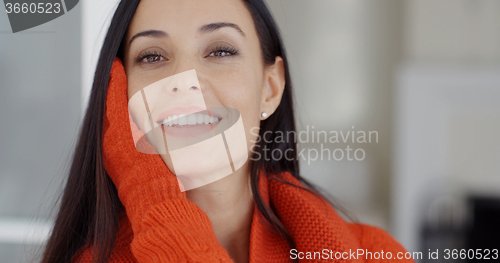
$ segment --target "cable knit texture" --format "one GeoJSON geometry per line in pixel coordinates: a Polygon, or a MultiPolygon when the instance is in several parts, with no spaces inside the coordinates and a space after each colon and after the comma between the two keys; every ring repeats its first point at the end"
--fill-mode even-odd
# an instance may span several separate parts
{"type": "MultiPolygon", "coordinates": [[[[180,191],[178,181],[158,155],[150,155],[139,153],[135,148],[134,143],[142,134],[132,122],[127,103],[127,79],[120,59],[116,58],[113,63],[106,101],[106,110],[103,145],[104,163],[106,170],[117,187],[119,197],[126,209],[125,213],[120,214],[120,223],[110,261],[118,263],[175,262],[233,262],[226,250],[218,242],[209,219],[201,209],[186,198],[185,193],[180,191]]],[[[345,252],[350,253],[362,249],[369,252],[392,252],[393,259],[372,259],[363,257],[342,259],[321,259],[316,253],[314,259],[304,260],[308,262],[363,262],[367,263],[384,262],[413,262],[413,260],[395,259],[398,252],[406,252],[404,248],[386,232],[380,228],[362,224],[346,223],[326,201],[302,189],[269,178],[261,172],[259,182],[259,188],[265,203],[273,207],[295,241],[297,252],[310,252],[311,259],[316,252],[323,253],[325,248],[335,258],[335,252],[345,252]]],[[[263,219],[255,206],[250,233],[249,261],[253,263],[268,262],[272,263],[291,262],[290,248],[283,238],[264,223],[263,219]]],[[[76,254],[72,262],[91,262],[93,250],[92,245],[76,254]]],[[[289,173],[282,173],[274,176],[280,179],[296,185],[302,186],[300,182],[289,173]]],[[[305,259],[308,254],[301,254],[305,259]]]]}

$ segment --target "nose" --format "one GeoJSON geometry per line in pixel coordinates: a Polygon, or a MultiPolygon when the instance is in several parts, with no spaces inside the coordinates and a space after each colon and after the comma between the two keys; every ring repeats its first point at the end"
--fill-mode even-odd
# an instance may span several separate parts
{"type": "MultiPolygon", "coordinates": [[[[199,91],[199,87],[198,87],[195,85],[193,85],[189,87],[183,87],[183,85],[177,85],[171,89],[171,93],[175,93],[174,94],[182,92],[199,91]],[[178,87],[177,86],[180,86],[180,88],[178,87]]],[[[187,86],[189,86],[188,84],[187,86]]]]}
{"type": "Polygon", "coordinates": [[[186,71],[178,73],[169,77],[162,85],[162,92],[170,98],[172,103],[175,101],[176,104],[195,104],[204,105],[203,92],[200,84],[198,79],[196,69],[191,69],[186,71]]]}
{"type": "Polygon", "coordinates": [[[168,81],[164,87],[169,94],[174,97],[187,96],[201,93],[200,86],[195,68],[184,72],[178,73],[170,77],[169,81],[168,81]]]}
{"type": "Polygon", "coordinates": [[[187,51],[179,52],[179,54],[173,60],[171,64],[167,69],[168,74],[173,77],[168,88],[168,92],[172,95],[179,95],[191,93],[195,93],[202,92],[204,88],[200,83],[203,78],[201,77],[203,69],[203,66],[197,58],[187,51]]]}

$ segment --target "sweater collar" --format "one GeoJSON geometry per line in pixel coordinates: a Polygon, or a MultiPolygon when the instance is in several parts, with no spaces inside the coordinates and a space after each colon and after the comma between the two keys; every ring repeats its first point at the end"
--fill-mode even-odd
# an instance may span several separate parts
{"type": "MultiPolygon", "coordinates": [[[[268,207],[272,206],[295,242],[297,251],[308,252],[321,251],[325,249],[340,251],[346,251],[359,248],[359,242],[349,229],[348,223],[340,217],[327,201],[303,189],[304,185],[296,178],[288,172],[277,174],[271,178],[261,171],[259,178],[259,188],[263,201],[268,207]]],[[[287,242],[268,224],[266,225],[263,221],[267,222],[261,214],[255,205],[251,227],[249,257],[249,263],[266,262],[273,263],[290,262],[290,248],[287,242]]]]}

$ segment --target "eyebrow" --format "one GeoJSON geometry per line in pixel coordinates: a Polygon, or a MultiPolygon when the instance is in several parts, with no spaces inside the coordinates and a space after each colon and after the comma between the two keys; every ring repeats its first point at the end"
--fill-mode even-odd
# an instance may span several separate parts
{"type": "Polygon", "coordinates": [[[205,25],[201,27],[200,26],[199,32],[204,33],[212,32],[219,29],[224,27],[228,27],[236,29],[244,38],[245,36],[245,34],[238,25],[237,25],[233,23],[220,22],[216,23],[213,23],[205,25]]]}
{"type": "Polygon", "coordinates": [[[167,37],[169,35],[165,32],[160,30],[146,30],[148,31],[144,31],[137,34],[132,37],[128,44],[130,45],[132,42],[134,40],[139,37],[143,36],[147,36],[157,38],[167,37]]]}
{"type": "MultiPolygon", "coordinates": [[[[243,37],[245,37],[245,33],[243,32],[239,26],[233,23],[221,22],[217,22],[219,23],[213,23],[207,24],[201,27],[197,30],[201,33],[207,33],[215,31],[222,28],[227,27],[233,28],[239,32],[243,37]]],[[[128,44],[130,45],[134,39],[135,39],[142,36],[146,36],[156,38],[161,38],[168,37],[168,33],[164,31],[158,30],[149,30],[138,33],[131,38],[128,44]]]]}

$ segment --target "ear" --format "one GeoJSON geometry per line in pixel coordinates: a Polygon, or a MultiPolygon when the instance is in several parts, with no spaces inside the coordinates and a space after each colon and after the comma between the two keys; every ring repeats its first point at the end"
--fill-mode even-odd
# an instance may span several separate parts
{"type": "Polygon", "coordinates": [[[261,117],[261,119],[265,119],[273,113],[274,113],[279,105],[284,91],[285,85],[285,72],[283,59],[279,56],[276,56],[274,64],[266,66],[264,74],[264,81],[262,89],[263,89],[261,101],[261,109],[260,113],[266,112],[267,116],[265,117],[261,117]]]}

